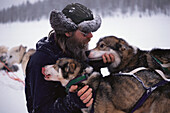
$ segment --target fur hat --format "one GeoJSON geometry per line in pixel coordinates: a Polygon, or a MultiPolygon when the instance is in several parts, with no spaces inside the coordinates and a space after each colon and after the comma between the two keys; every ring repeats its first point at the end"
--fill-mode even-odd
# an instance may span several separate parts
{"type": "Polygon", "coordinates": [[[55,10],[51,11],[50,18],[50,22],[51,26],[56,32],[60,33],[64,33],[74,31],[78,29],[86,33],[93,32],[97,31],[101,24],[101,18],[98,16],[97,16],[94,18],[91,10],[81,4],[77,3],[73,4],[70,4],[65,7],[62,11],[62,12],[55,10]]]}

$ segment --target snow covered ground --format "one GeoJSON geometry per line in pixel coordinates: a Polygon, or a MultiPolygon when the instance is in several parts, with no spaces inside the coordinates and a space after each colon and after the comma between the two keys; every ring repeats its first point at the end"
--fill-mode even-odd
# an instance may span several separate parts
{"type": "MultiPolygon", "coordinates": [[[[107,17],[103,18],[103,21],[101,27],[97,32],[93,33],[93,37],[90,43],[90,48],[94,48],[99,38],[104,36],[113,35],[124,39],[131,44],[140,48],[144,50],[149,50],[153,48],[168,48],[170,49],[170,17],[168,17],[161,15],[156,15],[158,16],[146,17],[148,16],[140,18],[138,16],[126,17],[107,17]]],[[[39,21],[27,22],[22,23],[18,22],[5,24],[0,24],[0,31],[1,37],[0,35],[1,42],[0,40],[0,45],[4,45],[10,48],[16,46],[21,45],[21,44],[28,47],[29,48],[35,48],[35,45],[38,40],[43,37],[48,35],[48,34],[51,29],[50,25],[48,20],[43,20],[39,21]]],[[[26,110],[26,104],[24,92],[24,85],[20,82],[10,79],[4,71],[0,71],[0,113],[27,113],[26,110]]],[[[16,75],[24,81],[24,77],[20,66],[19,64],[20,69],[18,72],[14,73],[10,73],[11,76],[16,75]]],[[[103,74],[104,73],[108,71],[103,70],[103,74]]]]}

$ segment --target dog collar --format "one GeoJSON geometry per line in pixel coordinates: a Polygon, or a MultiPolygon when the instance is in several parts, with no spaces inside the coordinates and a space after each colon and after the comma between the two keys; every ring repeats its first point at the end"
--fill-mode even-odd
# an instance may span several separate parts
{"type": "Polygon", "coordinates": [[[83,74],[85,75],[79,76],[70,81],[66,86],[66,92],[68,92],[70,87],[71,87],[71,85],[77,84],[85,80],[87,80],[88,76],[88,74],[83,74]]]}

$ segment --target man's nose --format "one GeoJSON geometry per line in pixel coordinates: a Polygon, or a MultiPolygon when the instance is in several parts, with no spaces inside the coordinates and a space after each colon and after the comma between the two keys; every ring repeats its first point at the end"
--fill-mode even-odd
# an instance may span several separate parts
{"type": "Polygon", "coordinates": [[[91,33],[88,33],[86,37],[88,38],[92,38],[93,36],[94,35],[90,32],[91,33]]]}

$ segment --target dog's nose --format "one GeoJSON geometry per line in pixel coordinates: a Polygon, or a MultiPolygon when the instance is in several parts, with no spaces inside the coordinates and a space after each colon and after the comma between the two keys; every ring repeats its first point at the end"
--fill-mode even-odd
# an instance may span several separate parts
{"type": "Polygon", "coordinates": [[[90,50],[86,51],[85,52],[86,56],[88,57],[90,53],[90,50]]]}
{"type": "Polygon", "coordinates": [[[42,73],[45,77],[46,76],[45,71],[45,67],[42,67],[42,73]]]}

